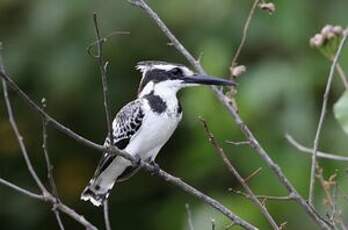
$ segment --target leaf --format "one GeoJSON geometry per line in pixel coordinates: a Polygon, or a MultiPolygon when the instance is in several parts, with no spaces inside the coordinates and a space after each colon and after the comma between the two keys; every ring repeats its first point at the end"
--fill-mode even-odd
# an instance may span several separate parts
{"type": "Polygon", "coordinates": [[[344,132],[348,134],[348,91],[345,91],[343,94],[336,103],[335,103],[333,108],[335,117],[338,121],[342,128],[343,128],[344,132]]]}

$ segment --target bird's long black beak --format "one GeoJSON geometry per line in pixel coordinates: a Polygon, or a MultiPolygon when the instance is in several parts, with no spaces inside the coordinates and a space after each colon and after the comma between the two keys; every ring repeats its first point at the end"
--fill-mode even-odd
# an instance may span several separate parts
{"type": "Polygon", "coordinates": [[[235,81],[218,78],[205,75],[194,75],[190,77],[184,77],[183,79],[185,84],[193,84],[210,85],[226,85],[233,86],[237,85],[235,81]]]}

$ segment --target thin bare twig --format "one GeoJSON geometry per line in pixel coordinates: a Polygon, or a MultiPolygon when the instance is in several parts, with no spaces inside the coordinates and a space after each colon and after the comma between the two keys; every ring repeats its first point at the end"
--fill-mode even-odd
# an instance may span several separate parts
{"type": "MultiPolygon", "coordinates": [[[[60,202],[60,201],[56,185],[54,180],[53,173],[53,165],[51,164],[48,152],[47,137],[48,139],[47,130],[47,122],[45,118],[42,118],[42,136],[43,142],[42,146],[44,154],[47,170],[47,177],[50,184],[52,194],[56,199],[56,203],[60,202]]],[[[60,214],[56,206],[56,204],[53,204],[53,206],[52,210],[55,215],[56,219],[61,230],[64,230],[64,226],[61,219],[60,214]]],[[[43,109],[47,108],[46,100],[44,97],[41,102],[42,102],[42,105],[43,109]]]]}
{"type": "Polygon", "coordinates": [[[65,230],[65,228],[62,221],[60,216],[60,212],[59,212],[57,207],[53,207],[52,210],[56,218],[58,225],[60,229],[61,230],[65,230]]]}
{"type": "Polygon", "coordinates": [[[110,223],[109,215],[108,200],[106,199],[103,204],[103,210],[104,216],[105,228],[106,230],[110,230],[112,229],[110,223]]]}
{"type": "Polygon", "coordinates": [[[101,38],[97,20],[97,14],[93,12],[93,20],[95,29],[96,39],[97,53],[96,57],[100,71],[102,82],[103,93],[104,105],[105,114],[108,132],[108,136],[110,140],[110,146],[112,146],[113,145],[112,124],[111,118],[110,103],[108,92],[107,76],[106,76],[108,64],[109,63],[104,61],[103,52],[103,46],[104,40],[102,39],[101,38]]]}
{"type": "MultiPolygon", "coordinates": [[[[13,90],[20,95],[29,106],[36,112],[47,119],[50,124],[63,134],[67,135],[78,142],[96,150],[102,152],[109,151],[110,153],[117,154],[129,160],[133,163],[138,163],[138,160],[133,156],[124,151],[120,150],[113,145],[111,149],[107,147],[97,144],[79,135],[63,125],[49,115],[41,108],[4,72],[0,70],[0,75],[13,90]]],[[[191,186],[180,179],[162,170],[158,170],[152,165],[146,162],[141,161],[142,168],[148,172],[156,175],[165,181],[174,185],[184,191],[194,196],[217,210],[223,214],[236,224],[241,226],[247,229],[251,229],[255,230],[257,228],[239,217],[219,202],[210,197],[191,186]]],[[[58,204],[61,211],[69,213],[70,210],[67,206],[60,206],[64,204],[58,204]],[[65,209],[61,208],[65,207],[65,209]]],[[[78,214],[75,215],[76,219],[79,219],[78,214]]]]}
{"type": "Polygon", "coordinates": [[[225,142],[229,144],[232,144],[237,146],[242,145],[249,145],[250,143],[250,141],[237,141],[239,142],[227,140],[225,142]]]}
{"type": "Polygon", "coordinates": [[[229,224],[225,227],[225,230],[229,230],[230,229],[234,226],[236,225],[233,223],[229,224]]]}
{"type": "MultiPolygon", "coordinates": [[[[93,20],[95,29],[96,39],[97,53],[96,58],[98,61],[98,65],[99,67],[102,80],[103,95],[104,103],[104,107],[107,126],[108,131],[108,135],[110,142],[109,146],[112,147],[114,142],[113,133],[112,123],[111,118],[110,103],[109,99],[108,90],[107,75],[106,77],[108,62],[104,62],[103,51],[103,44],[105,40],[101,38],[97,20],[97,14],[93,12],[93,20]]],[[[108,203],[106,199],[103,205],[103,208],[105,224],[107,230],[111,230],[111,226],[109,216],[109,212],[108,203]]]]}
{"type": "Polygon", "coordinates": [[[97,58],[97,55],[99,54],[94,54],[92,51],[93,47],[95,47],[97,43],[103,43],[107,41],[109,37],[111,37],[117,35],[127,35],[131,34],[127,31],[114,31],[100,39],[90,43],[87,47],[87,53],[92,57],[97,58]]]}
{"type": "Polygon", "coordinates": [[[348,80],[346,75],[341,66],[339,62],[337,62],[336,66],[336,70],[339,76],[340,77],[343,84],[346,90],[348,90],[348,80]]]}
{"type": "Polygon", "coordinates": [[[26,195],[30,197],[31,198],[40,200],[44,200],[46,198],[43,195],[34,193],[20,187],[8,181],[1,178],[0,179],[0,183],[18,192],[26,195]]]}
{"type": "Polygon", "coordinates": [[[281,230],[286,229],[286,224],[287,226],[288,222],[283,222],[282,224],[281,222],[280,229],[281,230]]]}
{"type": "Polygon", "coordinates": [[[211,230],[215,230],[216,228],[216,226],[215,219],[211,219],[211,230]]]}
{"type": "MultiPolygon", "coordinates": [[[[304,209],[315,222],[323,229],[330,229],[330,224],[325,219],[320,216],[316,210],[310,205],[307,202],[297,191],[290,181],[286,177],[279,166],[270,158],[268,154],[260,144],[251,131],[240,116],[236,108],[232,104],[231,99],[224,95],[224,92],[218,88],[212,85],[211,89],[215,94],[219,100],[226,108],[239,127],[242,132],[250,142],[250,145],[260,156],[277,177],[278,179],[289,192],[296,195],[296,200],[304,209]]],[[[144,11],[157,25],[165,35],[169,39],[171,43],[188,61],[195,69],[195,70],[201,74],[206,74],[205,70],[204,70],[200,64],[191,54],[181,43],[169,29],[160,18],[157,13],[154,12],[151,7],[149,7],[145,1],[141,0],[127,0],[132,4],[144,10],[144,11]]]]}
{"type": "Polygon", "coordinates": [[[311,169],[309,192],[308,200],[309,204],[313,206],[314,187],[315,183],[315,173],[317,165],[317,153],[319,145],[319,142],[321,131],[325,117],[327,108],[327,103],[331,87],[332,80],[334,75],[335,69],[337,63],[342,49],[346,40],[347,36],[346,33],[343,37],[337,50],[331,66],[325,90],[323,97],[322,107],[320,117],[317,128],[315,136],[313,143],[313,151],[311,169]]]}
{"type": "MultiPolygon", "coordinates": [[[[295,200],[295,196],[291,195],[285,196],[281,196],[263,195],[255,195],[257,199],[262,200],[267,200],[284,201],[295,200]]],[[[248,199],[251,199],[250,195],[247,193],[237,190],[235,190],[231,188],[229,188],[229,192],[230,191],[238,195],[240,195],[248,199]]]]}
{"type": "Polygon", "coordinates": [[[202,73],[204,72],[203,68],[201,67],[199,63],[190,53],[177,39],[174,35],[163,22],[159,17],[157,13],[152,10],[146,3],[142,0],[128,0],[128,2],[144,10],[156,23],[161,30],[168,38],[173,46],[182,53],[182,54],[194,67],[199,69],[198,71],[202,73]]]}
{"type": "Polygon", "coordinates": [[[261,211],[273,229],[279,229],[278,226],[264,205],[258,200],[253,192],[247,184],[244,179],[239,173],[228,158],[225,152],[221,146],[220,146],[212,132],[210,131],[207,123],[205,119],[199,118],[201,122],[208,137],[209,142],[211,143],[215,150],[222,159],[225,164],[234,177],[238,178],[237,179],[244,189],[249,195],[251,200],[261,211]]]}
{"type": "Polygon", "coordinates": [[[332,193],[332,197],[333,203],[332,208],[332,212],[330,216],[330,220],[331,218],[332,222],[335,222],[336,221],[336,217],[340,215],[340,210],[336,210],[338,209],[337,204],[337,191],[338,193],[337,187],[337,183],[335,180],[335,182],[332,193]]]}
{"type": "MultiPolygon", "coordinates": [[[[243,27],[242,37],[239,45],[232,60],[231,65],[231,69],[235,67],[237,64],[237,60],[242,50],[247,38],[247,35],[250,24],[256,8],[259,2],[259,0],[254,0],[254,2],[251,8],[246,21],[243,27]]],[[[232,77],[232,72],[231,75],[232,77]]]]}
{"type": "MultiPolygon", "coordinates": [[[[257,140],[254,135],[249,128],[244,122],[240,116],[236,108],[232,104],[231,99],[225,96],[224,92],[217,87],[213,86],[212,85],[211,89],[219,100],[226,108],[239,127],[242,132],[250,142],[250,145],[260,156],[277,177],[278,179],[284,186],[289,192],[296,195],[296,200],[304,209],[310,216],[321,228],[326,229],[330,229],[330,223],[320,216],[316,210],[314,210],[312,206],[308,204],[306,200],[300,195],[292,184],[284,174],[280,167],[270,158],[268,154],[265,150],[260,144],[257,140]]],[[[153,11],[151,7],[143,0],[127,0],[132,4],[144,10],[144,11],[157,25],[174,46],[187,60],[200,74],[207,74],[203,68],[200,64],[182,44],[168,28],[160,18],[157,13],[153,11]]]]}
{"type": "MultiPolygon", "coordinates": [[[[54,180],[53,173],[53,165],[51,164],[48,152],[47,137],[48,139],[47,130],[47,122],[44,117],[42,123],[42,126],[43,142],[42,146],[46,163],[47,171],[47,177],[49,181],[51,188],[52,192],[55,196],[59,200],[57,188],[54,180]]],[[[42,100],[43,106],[43,108],[46,108],[46,100],[44,99],[42,100]]]]}
{"type": "MultiPolygon", "coordinates": [[[[348,79],[343,69],[338,61],[335,67],[338,75],[340,78],[345,89],[346,90],[348,90],[348,79]]],[[[335,56],[325,51],[320,49],[320,50],[324,57],[325,57],[331,62],[333,62],[335,56]]],[[[337,46],[337,43],[336,44],[337,46]]]]}
{"type": "MultiPolygon", "coordinates": [[[[38,176],[33,168],[32,164],[29,157],[27,153],[26,147],[22,136],[18,129],[16,122],[14,119],[13,112],[9,97],[8,92],[6,81],[2,78],[2,83],[3,93],[7,110],[8,114],[9,121],[15,134],[16,138],[21,150],[21,152],[24,158],[28,170],[36,183],[44,195],[48,193],[38,176]]],[[[0,60],[0,71],[3,72],[5,71],[4,66],[3,68],[2,60],[0,60]]]]}
{"type": "MultiPolygon", "coordinates": [[[[81,215],[76,212],[76,211],[62,203],[63,202],[60,202],[56,204],[57,209],[58,209],[62,212],[66,214],[76,221],[80,223],[82,225],[88,230],[99,230],[81,215]]],[[[51,199],[54,197],[50,196],[50,200],[51,199]]],[[[53,201],[54,200],[49,201],[52,203],[53,201]]]]}
{"type": "MultiPolygon", "coordinates": [[[[295,140],[291,135],[287,134],[286,133],[285,137],[287,141],[301,152],[306,153],[307,153],[310,155],[314,154],[313,153],[313,149],[304,146],[295,140]]],[[[339,161],[348,161],[348,157],[336,155],[329,153],[328,153],[317,151],[317,157],[325,159],[327,159],[339,161]]]]}
{"type": "Polygon", "coordinates": [[[194,230],[194,228],[192,220],[192,215],[190,207],[191,206],[187,203],[186,202],[185,206],[187,214],[187,218],[188,222],[189,230],[194,230]]]}
{"type": "Polygon", "coordinates": [[[246,177],[245,177],[244,181],[247,183],[262,171],[262,167],[260,167],[257,169],[246,177]]]}

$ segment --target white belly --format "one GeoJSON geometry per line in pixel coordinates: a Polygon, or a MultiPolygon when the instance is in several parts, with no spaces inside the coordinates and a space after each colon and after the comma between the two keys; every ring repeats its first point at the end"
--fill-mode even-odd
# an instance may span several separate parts
{"type": "Polygon", "coordinates": [[[129,153],[133,155],[138,155],[141,159],[146,160],[150,157],[154,160],[162,146],[166,143],[173,133],[177,127],[177,126],[180,121],[182,116],[170,116],[165,113],[159,115],[151,111],[150,110],[144,119],[141,127],[137,133],[130,141],[128,145],[125,150],[129,153]]]}

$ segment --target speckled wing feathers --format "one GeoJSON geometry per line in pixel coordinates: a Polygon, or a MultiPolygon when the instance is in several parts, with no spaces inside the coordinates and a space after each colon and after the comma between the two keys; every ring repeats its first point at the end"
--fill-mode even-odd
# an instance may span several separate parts
{"type": "Polygon", "coordinates": [[[128,144],[132,136],[138,131],[141,126],[144,116],[144,112],[142,106],[143,101],[138,99],[138,100],[133,101],[128,104],[124,107],[121,110],[116,116],[115,120],[113,122],[113,132],[114,144],[120,149],[124,149],[128,144]]]}
{"type": "MultiPolygon", "coordinates": [[[[139,100],[136,100],[129,103],[121,109],[114,119],[113,124],[113,135],[114,145],[121,150],[125,149],[134,134],[138,131],[141,126],[144,116],[144,112],[142,106],[143,101],[139,100]]],[[[111,163],[115,159],[116,155],[105,153],[100,162],[96,170],[94,177],[96,177],[102,173],[111,163]]],[[[104,146],[108,146],[110,143],[108,136],[104,142],[104,146]]]]}

